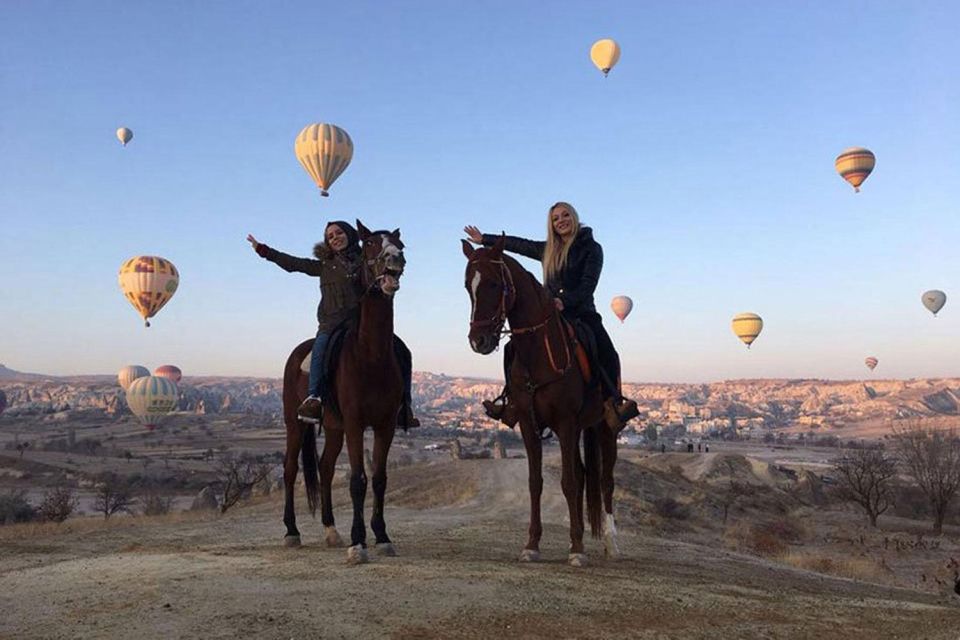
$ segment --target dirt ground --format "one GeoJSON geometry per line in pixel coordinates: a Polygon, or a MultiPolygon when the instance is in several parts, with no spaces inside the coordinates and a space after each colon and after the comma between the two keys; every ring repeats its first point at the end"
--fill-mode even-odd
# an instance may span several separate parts
{"type": "MultiPolygon", "coordinates": [[[[528,504],[525,460],[453,460],[416,464],[391,471],[386,514],[390,533],[401,555],[389,558],[372,554],[369,565],[347,566],[344,550],[323,547],[319,522],[311,519],[298,494],[302,549],[282,547],[282,495],[274,494],[222,515],[181,513],[160,517],[79,518],[60,525],[25,524],[0,528],[0,638],[493,638],[844,638],[957,639],[960,635],[960,599],[819,574],[710,546],[644,535],[621,524],[621,559],[605,560],[599,540],[587,542],[591,565],[578,569],[567,565],[566,509],[554,471],[545,481],[543,562],[523,565],[515,560],[526,539],[528,504]]],[[[340,534],[349,537],[349,507],[342,480],[334,490],[340,534]]]]}

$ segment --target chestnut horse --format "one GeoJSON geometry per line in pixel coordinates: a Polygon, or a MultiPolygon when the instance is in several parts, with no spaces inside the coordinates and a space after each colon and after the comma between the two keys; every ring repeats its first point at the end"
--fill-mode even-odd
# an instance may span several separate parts
{"type": "Polygon", "coordinates": [[[589,521],[593,537],[603,536],[605,553],[611,557],[619,554],[613,515],[613,471],[616,460],[616,435],[603,423],[601,390],[588,385],[578,365],[566,325],[547,290],[515,260],[503,253],[504,243],[502,238],[491,248],[475,249],[463,240],[463,251],[468,261],[464,282],[472,302],[469,340],[473,351],[487,356],[497,348],[502,334],[512,335],[511,344],[515,351],[508,388],[509,395],[520,416],[520,428],[527,455],[531,506],[528,541],[519,558],[523,563],[539,560],[542,529],[540,506],[542,487],[542,431],[548,426],[557,436],[561,450],[561,486],[568,505],[571,545],[568,560],[572,566],[584,566],[587,561],[583,543],[584,525],[583,501],[585,488],[589,521]],[[583,458],[580,449],[581,433],[583,437],[583,458]]]}
{"type": "Polygon", "coordinates": [[[314,515],[319,501],[327,546],[340,546],[341,540],[335,526],[331,501],[331,485],[337,459],[345,440],[351,469],[350,490],[353,507],[351,545],[347,551],[348,563],[367,562],[366,529],[363,513],[367,482],[364,466],[364,431],[370,425],[374,433],[372,476],[374,502],[371,526],[375,535],[377,551],[385,555],[396,555],[387,533],[384,518],[387,456],[394,436],[403,393],[402,372],[393,347],[393,295],[398,290],[405,263],[399,230],[370,232],[358,219],[357,226],[362,245],[361,287],[363,292],[357,326],[348,329],[343,339],[330,392],[334,403],[325,403],[323,426],[325,438],[323,451],[318,464],[315,427],[298,420],[297,409],[307,393],[307,375],[300,366],[310,354],[313,340],[304,341],[294,349],[287,361],[284,376],[283,400],[287,437],[285,465],[285,499],[284,522],[287,528],[285,543],[289,546],[300,546],[300,534],[296,527],[293,498],[298,454],[302,449],[304,475],[309,507],[314,515]]]}

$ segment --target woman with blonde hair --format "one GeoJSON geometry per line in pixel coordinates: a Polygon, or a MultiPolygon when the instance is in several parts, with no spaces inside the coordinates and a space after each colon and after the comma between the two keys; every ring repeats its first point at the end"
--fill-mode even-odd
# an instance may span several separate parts
{"type": "MultiPolygon", "coordinates": [[[[554,303],[566,319],[584,324],[592,332],[602,373],[600,377],[607,403],[608,424],[619,430],[632,418],[638,415],[636,402],[623,398],[620,387],[620,362],[619,357],[595,307],[594,296],[603,265],[603,249],[593,237],[591,227],[581,226],[575,207],[565,202],[557,202],[548,211],[546,241],[537,241],[511,236],[505,236],[505,250],[542,262],[544,284],[554,297],[554,303]]],[[[510,403],[502,404],[485,401],[484,406],[490,416],[512,426],[516,424],[517,416],[510,403]]],[[[501,236],[481,233],[477,227],[469,225],[463,229],[470,241],[478,245],[492,246],[501,236]]],[[[511,349],[505,351],[505,370],[509,372],[511,349]]]]}

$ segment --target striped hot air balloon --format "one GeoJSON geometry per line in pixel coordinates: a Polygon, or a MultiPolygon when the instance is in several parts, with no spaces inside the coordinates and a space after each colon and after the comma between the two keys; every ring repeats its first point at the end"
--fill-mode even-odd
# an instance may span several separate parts
{"type": "Polygon", "coordinates": [[[167,378],[171,380],[175,383],[179,383],[182,378],[182,373],[181,369],[173,365],[163,365],[154,369],[154,375],[167,378]]]}
{"type": "Polygon", "coordinates": [[[852,147],[843,151],[835,160],[835,167],[840,176],[853,186],[856,192],[860,192],[860,186],[874,169],[876,160],[874,155],[869,149],[858,147],[852,147]]]}
{"type": "Polygon", "coordinates": [[[617,42],[611,39],[602,39],[595,42],[592,46],[590,52],[591,60],[594,64],[606,77],[611,69],[617,64],[620,56],[620,48],[617,42]]]}
{"type": "Polygon", "coordinates": [[[148,369],[139,365],[129,365],[122,368],[118,373],[118,382],[122,389],[126,392],[133,381],[139,378],[151,375],[148,369]]]}
{"type": "Polygon", "coordinates": [[[295,142],[295,155],[304,169],[317,185],[324,197],[329,195],[328,190],[350,163],[353,155],[353,143],[346,131],[334,125],[321,123],[314,123],[306,126],[298,135],[295,142]]]}
{"type": "Polygon", "coordinates": [[[866,366],[872,371],[875,369],[878,364],[878,359],[872,356],[866,358],[865,361],[866,366]]]}
{"type": "Polygon", "coordinates": [[[754,313],[739,313],[732,319],[732,329],[736,336],[749,347],[762,331],[763,326],[763,322],[760,316],[754,313]]]}
{"type": "Polygon", "coordinates": [[[146,327],[150,326],[148,319],[154,316],[172,297],[178,288],[179,274],[175,266],[169,260],[154,256],[136,256],[124,262],[119,270],[119,285],[124,295],[144,319],[146,327]]]}
{"type": "Polygon", "coordinates": [[[632,310],[633,306],[633,302],[631,298],[627,296],[615,296],[611,302],[611,308],[614,313],[622,323],[632,310]]]}
{"type": "Polygon", "coordinates": [[[149,429],[155,428],[177,405],[179,392],[176,384],[167,378],[156,376],[148,376],[133,380],[126,392],[127,403],[133,414],[149,429]]]}
{"type": "Polygon", "coordinates": [[[132,141],[133,133],[129,128],[125,127],[121,127],[116,130],[116,135],[118,139],[122,144],[124,148],[131,139],[132,141]]]}

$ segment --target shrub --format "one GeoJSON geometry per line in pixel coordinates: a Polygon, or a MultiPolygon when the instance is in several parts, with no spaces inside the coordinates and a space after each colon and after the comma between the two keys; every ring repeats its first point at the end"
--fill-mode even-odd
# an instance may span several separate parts
{"type": "Polygon", "coordinates": [[[55,522],[63,522],[72,514],[78,505],[78,500],[72,488],[62,486],[58,486],[45,492],[43,499],[38,509],[38,516],[43,520],[55,522]]]}
{"type": "Polygon", "coordinates": [[[689,516],[689,507],[678,502],[674,499],[669,497],[655,499],[653,503],[655,513],[662,518],[667,519],[686,520],[689,516]]]}
{"type": "Polygon", "coordinates": [[[141,511],[143,515],[148,516],[167,515],[171,510],[173,501],[172,497],[160,495],[159,493],[151,491],[142,495],[140,501],[141,505],[141,511]]]}
{"type": "Polygon", "coordinates": [[[28,522],[36,519],[36,509],[26,500],[26,490],[10,490],[6,494],[0,495],[0,524],[10,524],[24,522],[28,522]]]}

